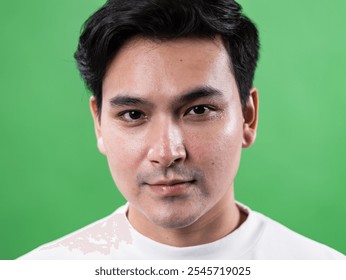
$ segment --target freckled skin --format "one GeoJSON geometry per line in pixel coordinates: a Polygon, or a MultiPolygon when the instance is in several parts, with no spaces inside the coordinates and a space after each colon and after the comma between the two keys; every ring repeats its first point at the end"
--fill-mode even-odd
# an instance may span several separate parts
{"type": "Polygon", "coordinates": [[[100,151],[106,155],[112,176],[117,186],[129,203],[128,218],[132,225],[143,234],[157,241],[175,246],[189,246],[211,242],[218,239],[232,231],[241,223],[242,217],[234,201],[233,182],[239,166],[242,147],[249,147],[255,139],[257,120],[257,91],[252,89],[247,114],[243,116],[238,89],[230,68],[230,63],[227,53],[219,39],[182,39],[164,42],[155,42],[148,39],[135,38],[122,47],[108,68],[103,84],[103,101],[100,121],[98,118],[95,99],[91,98],[91,105],[100,151]],[[182,192],[177,195],[153,192],[150,185],[160,180],[173,180],[177,178],[188,182],[182,186],[182,192]],[[194,88],[207,87],[217,90],[218,94],[181,102],[176,101],[194,88]],[[111,98],[123,96],[145,100],[145,104],[112,105],[111,98]]]}

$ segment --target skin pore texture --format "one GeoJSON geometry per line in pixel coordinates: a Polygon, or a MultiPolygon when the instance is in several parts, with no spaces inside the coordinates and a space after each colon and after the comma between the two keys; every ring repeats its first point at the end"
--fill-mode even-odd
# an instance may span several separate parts
{"type": "Polygon", "coordinates": [[[225,236],[237,228],[246,218],[235,205],[233,184],[239,165],[242,149],[251,146],[256,136],[258,98],[256,89],[251,89],[246,111],[243,115],[238,89],[230,65],[229,57],[220,38],[210,39],[187,38],[160,42],[142,38],[134,38],[126,43],[118,52],[107,70],[103,83],[103,93],[102,110],[98,113],[95,97],[91,98],[90,103],[100,152],[106,155],[112,176],[118,188],[129,203],[128,218],[133,227],[142,234],[156,241],[177,247],[198,245],[212,242],[225,236]]]}

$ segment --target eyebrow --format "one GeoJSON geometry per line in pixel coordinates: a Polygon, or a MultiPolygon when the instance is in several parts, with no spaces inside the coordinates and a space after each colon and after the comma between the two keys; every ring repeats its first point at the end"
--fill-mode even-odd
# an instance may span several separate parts
{"type": "Polygon", "coordinates": [[[209,86],[201,86],[188,91],[181,96],[175,101],[174,100],[174,105],[178,105],[183,104],[190,103],[201,98],[206,98],[223,97],[224,95],[221,91],[213,87],[209,86]]]}
{"type": "Polygon", "coordinates": [[[116,96],[111,98],[109,101],[111,106],[114,107],[119,106],[144,105],[148,106],[152,106],[154,105],[150,102],[142,98],[133,97],[126,95],[119,95],[121,96],[116,96]]]}
{"type": "MultiPolygon", "coordinates": [[[[197,87],[187,91],[173,101],[172,106],[174,107],[178,106],[182,104],[190,103],[201,98],[205,98],[224,97],[223,93],[219,90],[213,87],[209,86],[200,86],[202,87],[197,87]]],[[[121,106],[119,107],[128,106],[132,106],[137,105],[153,107],[155,106],[153,103],[143,98],[135,97],[126,94],[124,95],[115,96],[109,99],[110,105],[113,107],[121,106]]]]}

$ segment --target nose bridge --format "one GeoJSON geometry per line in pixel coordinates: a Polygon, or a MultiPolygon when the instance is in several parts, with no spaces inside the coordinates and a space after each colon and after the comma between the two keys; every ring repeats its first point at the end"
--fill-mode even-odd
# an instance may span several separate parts
{"type": "Polygon", "coordinates": [[[151,136],[151,143],[149,153],[148,153],[150,161],[163,165],[167,167],[178,160],[184,159],[186,157],[186,153],[184,145],[183,136],[181,129],[178,123],[173,119],[167,116],[162,116],[152,123],[152,128],[150,132],[151,136]]]}

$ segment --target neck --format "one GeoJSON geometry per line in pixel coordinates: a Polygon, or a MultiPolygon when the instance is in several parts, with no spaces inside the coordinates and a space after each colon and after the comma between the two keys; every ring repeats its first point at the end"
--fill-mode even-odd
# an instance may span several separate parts
{"type": "MultiPolygon", "coordinates": [[[[181,228],[164,228],[156,225],[147,220],[144,227],[137,223],[133,224],[137,231],[153,240],[170,246],[181,247],[194,246],[209,243],[218,240],[232,232],[244,222],[246,218],[246,214],[240,211],[234,200],[233,189],[232,187],[225,196],[215,205],[194,223],[188,226],[181,228]]],[[[131,223],[131,207],[128,215],[131,223]]]]}

